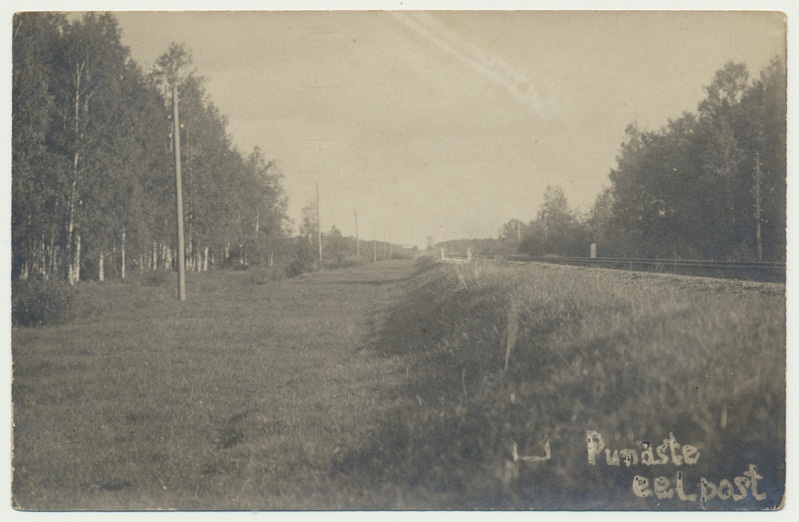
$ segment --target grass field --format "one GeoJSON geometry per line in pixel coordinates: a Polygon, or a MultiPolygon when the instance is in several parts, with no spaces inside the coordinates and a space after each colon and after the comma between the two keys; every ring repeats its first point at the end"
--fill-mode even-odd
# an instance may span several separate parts
{"type": "Polygon", "coordinates": [[[189,301],[178,305],[173,285],[83,284],[76,305],[87,317],[61,326],[13,329],[15,445],[14,499],[22,507],[59,509],[94,508],[262,508],[275,509],[346,506],[349,498],[335,490],[326,472],[338,452],[364,444],[391,406],[389,392],[403,371],[394,360],[376,357],[364,344],[391,295],[392,281],[408,277],[415,269],[412,262],[402,261],[308,275],[277,283],[255,284],[264,280],[250,272],[220,272],[188,278],[189,301]]]}
{"type": "Polygon", "coordinates": [[[784,483],[785,347],[784,286],[552,266],[477,263],[434,267],[400,259],[271,282],[251,272],[219,272],[188,278],[189,302],[177,304],[173,284],[83,284],[74,304],[78,317],[63,325],[13,329],[14,501],[24,509],[332,509],[533,508],[700,509],[704,489],[707,509],[766,509],[779,504],[784,483]],[[643,457],[641,441],[653,441],[653,449],[672,433],[680,443],[698,448],[695,464],[647,466],[608,465],[602,453],[594,466],[587,463],[586,432],[596,430],[609,450],[633,448],[643,457]],[[639,498],[630,488],[635,475],[649,479],[649,497],[639,498]],[[683,472],[685,495],[698,494],[695,501],[678,500],[674,490],[676,472],[683,472]],[[747,495],[737,501],[723,483],[747,485],[747,495]],[[741,474],[756,465],[758,485],[741,474]],[[656,490],[656,476],[667,476],[671,485],[656,490]]]}

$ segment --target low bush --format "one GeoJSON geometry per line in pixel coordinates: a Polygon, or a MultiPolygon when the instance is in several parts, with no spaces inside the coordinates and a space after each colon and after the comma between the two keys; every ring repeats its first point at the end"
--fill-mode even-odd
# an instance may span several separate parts
{"type": "Polygon", "coordinates": [[[408,249],[402,249],[398,250],[394,250],[391,255],[391,259],[413,259],[415,256],[415,251],[408,249]]]}
{"type": "Polygon", "coordinates": [[[296,242],[296,247],[291,259],[285,269],[286,276],[291,278],[313,270],[317,265],[317,260],[309,242],[303,238],[299,238],[296,242]]]}
{"type": "Polygon", "coordinates": [[[334,259],[325,260],[324,265],[326,269],[330,269],[345,268],[355,266],[359,266],[365,263],[364,257],[360,256],[341,256],[343,257],[332,258],[334,259]]]}
{"type": "Polygon", "coordinates": [[[271,266],[261,266],[253,267],[255,268],[249,272],[252,275],[251,282],[258,284],[265,284],[271,282],[284,280],[287,276],[285,267],[271,266]]]}
{"type": "Polygon", "coordinates": [[[60,323],[68,320],[71,316],[71,306],[77,294],[77,289],[63,281],[55,280],[43,280],[41,281],[17,282],[12,286],[12,323],[16,326],[30,326],[35,327],[60,323]]]}
{"type": "Polygon", "coordinates": [[[152,271],[149,271],[142,275],[140,281],[140,285],[148,287],[155,287],[163,285],[168,282],[168,276],[167,272],[160,270],[156,270],[152,271]]]}

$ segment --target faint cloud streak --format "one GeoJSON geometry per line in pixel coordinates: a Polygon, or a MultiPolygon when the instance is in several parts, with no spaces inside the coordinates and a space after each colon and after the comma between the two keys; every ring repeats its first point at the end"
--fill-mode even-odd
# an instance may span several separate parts
{"type": "Polygon", "coordinates": [[[543,105],[531,81],[512,66],[498,57],[467,41],[425,12],[401,11],[391,12],[395,19],[418,34],[426,40],[450,54],[467,66],[494,84],[499,86],[515,98],[529,107],[537,114],[541,115],[543,111],[543,105]]]}

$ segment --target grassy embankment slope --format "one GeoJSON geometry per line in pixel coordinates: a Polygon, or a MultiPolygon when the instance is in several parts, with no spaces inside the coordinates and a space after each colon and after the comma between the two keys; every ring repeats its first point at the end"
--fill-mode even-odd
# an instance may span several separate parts
{"type": "Polygon", "coordinates": [[[214,273],[193,282],[191,300],[181,307],[172,302],[174,288],[99,284],[83,288],[81,301],[101,303],[96,313],[63,326],[14,330],[16,442],[15,499],[24,506],[59,508],[237,508],[241,509],[420,508],[698,508],[701,502],[676,500],[675,473],[683,472],[685,495],[700,493],[699,479],[706,476],[728,499],[709,498],[707,508],[768,508],[779,502],[783,484],[785,387],[784,286],[548,266],[507,266],[491,263],[435,267],[407,279],[415,270],[410,262],[388,262],[256,286],[250,273],[214,273]],[[641,439],[659,446],[672,432],[680,444],[697,446],[700,455],[694,464],[608,466],[602,453],[593,467],[586,462],[587,430],[599,432],[608,449],[632,448],[642,455],[641,439]],[[746,497],[737,502],[721,480],[744,476],[749,464],[757,465],[759,501],[750,480],[746,497]],[[649,498],[637,498],[630,487],[635,474],[649,479],[649,498]],[[668,476],[672,499],[658,499],[654,493],[656,476],[668,476]],[[515,460],[512,455],[543,457],[547,443],[552,450],[548,461],[515,460]]]}
{"type": "Polygon", "coordinates": [[[357,452],[346,465],[358,479],[365,466],[374,471],[374,482],[413,487],[411,494],[396,502],[398,507],[700,509],[704,493],[706,509],[768,509],[780,504],[784,485],[785,403],[785,286],[547,265],[506,265],[474,263],[439,268],[424,275],[385,325],[378,351],[412,357],[411,378],[405,385],[405,402],[374,447],[357,452]],[[610,455],[611,466],[601,448],[593,466],[588,464],[588,431],[597,432],[610,455]],[[648,482],[637,497],[632,486],[636,474],[648,482]],[[756,465],[758,482],[749,478],[749,464],[756,465]],[[651,444],[645,465],[643,440],[651,444]],[[614,464],[615,449],[636,451],[623,453],[614,464]],[[667,463],[652,465],[652,456],[661,461],[661,451],[667,463]],[[678,473],[684,501],[677,491],[678,473]],[[682,460],[686,448],[690,460],[682,460]]]}

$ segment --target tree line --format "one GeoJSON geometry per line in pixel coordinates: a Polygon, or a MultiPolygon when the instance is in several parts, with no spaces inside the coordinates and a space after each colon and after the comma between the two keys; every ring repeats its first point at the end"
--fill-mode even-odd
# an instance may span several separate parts
{"type": "Polygon", "coordinates": [[[513,218],[501,227],[498,240],[486,248],[540,255],[588,256],[593,242],[598,256],[721,260],[732,261],[786,261],[786,149],[787,81],[783,61],[775,59],[752,80],[745,64],[729,62],[715,74],[695,112],[685,112],[657,131],[644,130],[633,124],[628,126],[617,157],[617,166],[609,172],[610,185],[602,190],[589,212],[580,215],[570,208],[563,190],[557,186],[547,187],[542,204],[535,218],[528,222],[513,218]]]}
{"type": "Polygon", "coordinates": [[[274,255],[290,256],[291,248],[286,211],[288,201],[281,184],[282,171],[257,148],[244,156],[234,147],[226,129],[226,120],[207,95],[202,77],[194,70],[190,54],[182,45],[172,44],[148,71],[141,68],[121,43],[119,27],[114,15],[89,13],[74,21],[60,13],[17,13],[13,18],[12,131],[12,278],[64,279],[72,284],[86,278],[104,279],[109,272],[123,278],[130,271],[170,270],[178,255],[175,251],[175,206],[174,155],[175,139],[169,106],[171,86],[179,86],[181,160],[183,169],[187,269],[200,271],[214,265],[274,261],[274,255]]]}
{"type": "MultiPolygon", "coordinates": [[[[181,161],[183,166],[187,269],[201,271],[218,265],[283,262],[296,272],[321,267],[313,239],[317,228],[310,211],[305,212],[299,236],[291,238],[281,171],[258,147],[243,156],[231,142],[224,117],[209,97],[185,47],[173,43],[148,71],[131,59],[114,15],[89,13],[74,21],[59,13],[17,13],[13,19],[12,128],[12,278],[64,279],[71,283],[88,278],[104,279],[110,273],[123,278],[130,271],[170,270],[178,257],[174,247],[174,139],[169,105],[171,86],[179,85],[181,161]]],[[[503,225],[496,240],[483,240],[474,254],[519,252],[537,255],[588,255],[593,242],[599,256],[784,261],[786,214],[786,73],[783,61],[775,59],[753,80],[744,64],[730,62],[715,74],[695,112],[686,112],[655,132],[629,125],[606,187],[585,215],[572,210],[561,187],[549,186],[537,215],[530,222],[514,219],[503,225]]],[[[367,246],[333,228],[322,236],[325,263],[339,265],[366,259],[392,257],[396,247],[384,242],[367,246]]]]}
{"type": "Polygon", "coordinates": [[[413,257],[418,253],[418,247],[408,248],[386,240],[378,241],[374,236],[370,239],[361,239],[357,234],[357,214],[355,215],[356,229],[356,236],[344,236],[337,226],[332,225],[328,231],[321,230],[315,202],[311,202],[302,209],[298,235],[294,240],[293,256],[286,269],[289,277],[303,272],[327,268],[338,268],[362,264],[370,261],[374,262],[389,259],[405,259],[413,257]],[[321,241],[321,260],[319,245],[321,241]]]}

